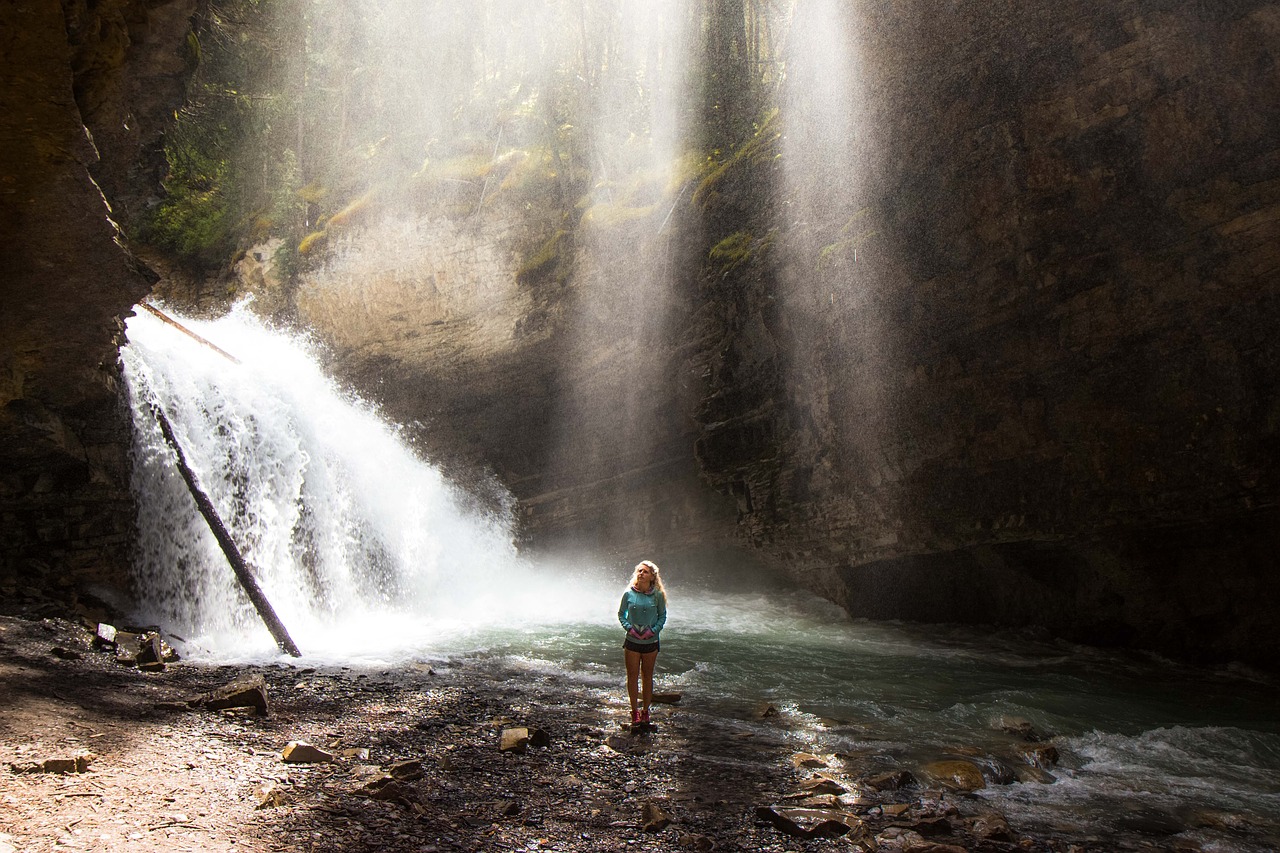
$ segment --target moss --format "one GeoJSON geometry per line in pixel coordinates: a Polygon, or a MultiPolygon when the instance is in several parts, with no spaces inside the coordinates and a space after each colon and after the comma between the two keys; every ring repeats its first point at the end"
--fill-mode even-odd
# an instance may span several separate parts
{"type": "Polygon", "coordinates": [[[869,228],[870,208],[861,208],[841,227],[839,234],[842,238],[823,247],[818,251],[817,268],[820,272],[829,268],[856,261],[856,253],[861,244],[874,235],[876,231],[869,228]]]}
{"type": "Polygon", "coordinates": [[[316,181],[312,181],[297,191],[298,196],[307,203],[317,204],[322,202],[327,196],[329,192],[328,188],[316,181]]]}
{"type": "Polygon", "coordinates": [[[348,204],[329,218],[325,226],[326,230],[343,227],[349,225],[370,208],[373,200],[374,192],[368,192],[348,204]]]}
{"type": "Polygon", "coordinates": [[[569,232],[560,228],[522,263],[516,274],[517,282],[521,284],[529,284],[550,277],[562,260],[569,232]]]}
{"type": "Polygon", "coordinates": [[[763,256],[771,248],[775,236],[773,231],[768,232],[763,238],[758,238],[746,231],[738,231],[724,238],[709,251],[708,257],[717,267],[722,276],[743,265],[763,256]]]}
{"type": "Polygon", "coordinates": [[[731,155],[717,165],[708,157],[710,171],[695,191],[691,202],[705,210],[718,196],[719,187],[730,178],[753,166],[765,165],[781,156],[776,145],[782,135],[777,121],[778,109],[773,109],[758,125],[754,134],[731,155]]]}
{"type": "Polygon", "coordinates": [[[309,234],[298,244],[298,255],[307,255],[317,248],[323,245],[327,241],[328,236],[326,231],[317,231],[309,234]]]}

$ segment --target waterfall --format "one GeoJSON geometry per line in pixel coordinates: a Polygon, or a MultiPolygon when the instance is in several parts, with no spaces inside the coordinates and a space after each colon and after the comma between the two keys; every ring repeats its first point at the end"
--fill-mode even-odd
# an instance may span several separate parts
{"type": "Polygon", "coordinates": [[[242,591],[182,480],[149,405],[152,400],[164,408],[188,460],[290,633],[307,655],[346,657],[429,647],[433,639],[481,621],[509,618],[515,606],[504,593],[521,569],[514,547],[509,505],[495,511],[456,487],[414,452],[397,428],[383,421],[372,406],[347,393],[323,373],[314,346],[303,337],[271,330],[242,306],[212,323],[182,318],[181,323],[238,358],[238,364],[146,313],[130,318],[122,358],[134,425],[133,488],[140,513],[135,576],[144,619],[186,639],[191,650],[214,657],[274,655],[274,644],[242,591]]]}

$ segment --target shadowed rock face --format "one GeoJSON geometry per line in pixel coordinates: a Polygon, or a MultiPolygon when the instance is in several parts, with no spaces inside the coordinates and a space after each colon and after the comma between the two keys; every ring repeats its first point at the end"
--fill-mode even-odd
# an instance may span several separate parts
{"type": "MultiPolygon", "coordinates": [[[[521,276],[522,261],[561,224],[528,217],[516,228],[497,206],[464,226],[424,225],[438,251],[348,293],[301,281],[296,312],[334,345],[335,367],[415,431],[428,455],[494,471],[516,494],[528,544],[634,555],[739,547],[861,615],[1042,625],[1068,635],[1276,665],[1277,423],[1276,278],[1280,257],[1280,90],[1273,45],[1280,43],[1280,3],[1145,0],[931,4],[866,1],[848,6],[857,27],[858,97],[841,161],[812,181],[841,214],[824,223],[782,215],[804,189],[786,185],[785,158],[764,157],[725,174],[714,193],[674,214],[669,240],[589,263],[579,254],[569,275],[521,276]],[[667,324],[629,335],[625,310],[596,291],[660,261],[678,270],[667,324]],[[772,242],[729,270],[708,262],[708,249],[738,231],[761,237],[776,228],[772,242]]],[[[107,575],[123,566],[130,521],[124,466],[127,439],[111,377],[119,318],[150,286],[119,247],[101,191],[123,217],[146,201],[156,133],[179,93],[186,26],[195,2],[121,3],[0,10],[0,59],[15,85],[0,87],[0,214],[6,239],[0,429],[6,569],[32,558],[107,575]]]]}
{"type": "Polygon", "coordinates": [[[1135,0],[1120,3],[856,4],[859,93],[843,158],[813,181],[842,218],[793,224],[781,212],[805,190],[786,186],[784,152],[728,171],[705,202],[682,213],[680,244],[665,247],[678,266],[675,318],[657,339],[636,341],[606,318],[581,321],[591,288],[628,279],[628,265],[656,262],[641,251],[557,282],[517,282],[519,247],[533,238],[494,225],[469,234],[506,251],[460,252],[475,269],[431,285],[473,294],[482,278],[511,283],[484,309],[452,312],[436,303],[432,319],[315,303],[301,313],[345,344],[338,363],[402,419],[429,421],[423,445],[489,465],[516,492],[530,543],[582,546],[627,555],[735,542],[859,615],[1038,625],[1089,641],[1131,642],[1204,657],[1242,656],[1274,667],[1277,519],[1277,274],[1280,258],[1280,115],[1261,107],[1280,93],[1274,56],[1280,5],[1261,1],[1219,5],[1135,0]],[[707,249],[736,231],[761,236],[775,228],[772,246],[728,270],[707,262],[707,249]],[[622,438],[627,399],[645,399],[657,414],[648,448],[622,438]],[[636,357],[662,364],[640,388],[618,388],[636,357]]]}
{"type": "Polygon", "coordinates": [[[725,354],[714,359],[717,400],[752,400],[746,413],[708,406],[700,457],[709,480],[739,496],[742,528],[766,552],[857,615],[1042,624],[1093,639],[1114,638],[1227,656],[1251,649],[1274,665],[1265,637],[1280,627],[1274,602],[1278,478],[1276,457],[1280,238],[1280,117],[1259,107],[1280,92],[1274,52],[1280,9],[1275,3],[1235,3],[1209,9],[1186,3],[983,4],[921,12],[916,4],[864,4],[863,99],[850,161],[862,164],[849,208],[858,212],[859,254],[826,276],[792,262],[759,270],[761,283],[744,282],[726,318],[725,354]]]}
{"type": "Polygon", "coordinates": [[[6,78],[0,93],[0,229],[5,243],[0,320],[0,469],[0,491],[5,571],[20,573],[25,583],[38,583],[40,573],[55,565],[62,576],[85,571],[117,581],[124,577],[133,516],[127,489],[128,426],[121,416],[114,376],[120,319],[146,293],[154,277],[137,267],[124,249],[102,189],[124,210],[157,185],[144,168],[163,122],[180,102],[186,65],[182,49],[195,1],[162,4],[139,2],[5,4],[0,13],[0,60],[6,78]]]}

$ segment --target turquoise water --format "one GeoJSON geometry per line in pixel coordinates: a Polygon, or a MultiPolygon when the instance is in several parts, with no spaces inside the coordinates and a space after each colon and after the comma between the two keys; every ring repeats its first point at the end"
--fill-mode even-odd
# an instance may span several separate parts
{"type": "MultiPolygon", "coordinates": [[[[1008,816],[1015,829],[1160,844],[1195,843],[1210,851],[1273,851],[1280,842],[1280,688],[1266,677],[1240,668],[1200,669],[1132,652],[1109,651],[1015,634],[984,634],[969,628],[876,623],[852,620],[825,602],[795,591],[731,593],[673,587],[655,689],[682,691],[681,709],[724,715],[747,727],[780,725],[759,715],[767,705],[777,709],[800,751],[839,756],[850,777],[898,767],[914,768],[949,755],[971,754],[1017,767],[1020,741],[999,729],[1001,718],[1025,719],[1059,751],[1061,761],[1039,780],[989,786],[978,794],[1008,816]]],[[[612,591],[579,582],[565,586],[573,600],[563,618],[465,631],[436,646],[432,653],[521,667],[547,678],[569,679],[621,697],[621,633],[613,621],[612,591]],[[597,600],[592,618],[582,619],[585,597],[597,600]]]]}
{"type": "MultiPolygon", "coordinates": [[[[480,507],[416,454],[372,408],[340,391],[324,374],[307,341],[269,329],[243,309],[217,321],[180,320],[240,359],[236,364],[148,315],[130,319],[123,366],[135,415],[134,487],[139,507],[137,581],[147,596],[137,620],[181,637],[186,658],[214,662],[277,661],[281,655],[248,603],[177,473],[148,405],[162,404],[194,469],[309,665],[391,667],[453,658],[522,669],[534,677],[597,691],[605,708],[622,698],[621,630],[615,616],[625,572],[527,561],[513,547],[509,514],[480,507]]],[[[670,615],[658,667],[658,688],[682,691],[681,713],[713,715],[731,725],[782,731],[801,750],[825,755],[851,777],[963,754],[1022,772],[1022,782],[989,786],[978,793],[1008,815],[1015,829],[1109,839],[1089,849],[1111,849],[1111,841],[1198,844],[1202,850],[1256,851],[1280,849],[1280,691],[1275,682],[1241,668],[1197,669],[1138,654],[1105,651],[1014,634],[854,621],[827,603],[759,576],[708,575],[697,565],[664,565],[670,615]],[[1030,773],[1017,741],[998,727],[1003,717],[1025,719],[1058,750],[1061,760],[1044,775],[1030,773]],[[779,714],[762,720],[761,710],[770,704],[779,714]]]]}

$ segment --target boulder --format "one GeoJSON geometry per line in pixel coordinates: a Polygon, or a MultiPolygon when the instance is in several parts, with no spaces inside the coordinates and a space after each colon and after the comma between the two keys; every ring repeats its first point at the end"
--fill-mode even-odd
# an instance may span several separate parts
{"type": "Polygon", "coordinates": [[[1004,716],[992,723],[993,728],[1016,736],[1028,742],[1037,742],[1044,739],[1040,733],[1035,730],[1031,722],[1023,718],[1014,716],[1004,716]]]}
{"type": "Polygon", "coordinates": [[[921,768],[921,774],[929,783],[941,785],[949,789],[966,792],[984,788],[986,784],[982,771],[975,763],[966,760],[953,759],[933,762],[921,768]]]}

